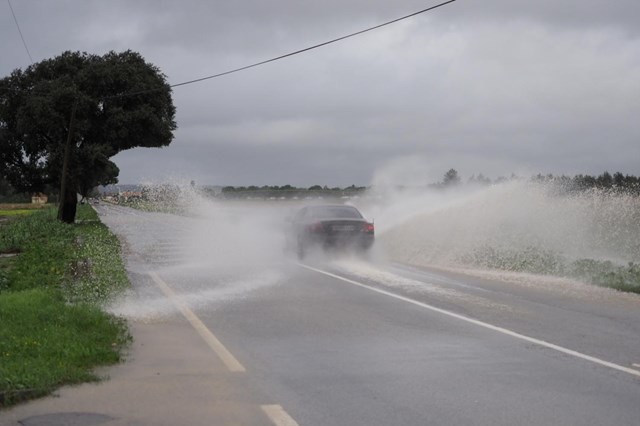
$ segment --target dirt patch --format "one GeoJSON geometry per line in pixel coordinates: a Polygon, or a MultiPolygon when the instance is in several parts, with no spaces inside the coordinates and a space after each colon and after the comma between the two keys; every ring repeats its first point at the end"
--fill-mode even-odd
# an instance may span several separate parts
{"type": "Polygon", "coordinates": [[[9,248],[5,249],[0,249],[0,257],[12,257],[16,256],[22,252],[20,249],[16,248],[9,248]]]}

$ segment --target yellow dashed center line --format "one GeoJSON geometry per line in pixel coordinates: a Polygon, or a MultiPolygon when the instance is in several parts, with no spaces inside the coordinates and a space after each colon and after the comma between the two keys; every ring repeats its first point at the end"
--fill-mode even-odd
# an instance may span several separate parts
{"type": "Polygon", "coordinates": [[[274,425],[279,426],[299,426],[297,422],[279,405],[262,405],[261,408],[266,415],[267,415],[274,425]]]}
{"type": "Polygon", "coordinates": [[[247,372],[244,367],[227,349],[195,314],[176,294],[155,272],[148,272],[149,275],[162,291],[180,311],[198,333],[208,345],[212,349],[225,365],[230,372],[247,372]]]}
{"type": "MultiPolygon", "coordinates": [[[[196,315],[179,297],[169,286],[166,282],[159,277],[155,272],[148,272],[149,275],[162,291],[175,305],[203,339],[222,361],[230,372],[246,372],[246,369],[240,363],[214,335],[196,315]]],[[[270,420],[276,426],[300,426],[280,405],[272,404],[270,405],[261,405],[260,407],[270,420]]]]}

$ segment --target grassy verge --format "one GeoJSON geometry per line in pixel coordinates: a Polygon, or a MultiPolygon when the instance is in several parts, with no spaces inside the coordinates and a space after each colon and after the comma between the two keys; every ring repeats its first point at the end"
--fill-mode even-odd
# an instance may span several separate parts
{"type": "Polygon", "coordinates": [[[118,241],[99,220],[89,206],[80,206],[78,218],[83,220],[73,226],[56,221],[54,209],[44,209],[31,214],[14,216],[0,225],[0,254],[6,254],[0,258],[0,363],[0,407],[14,404],[23,400],[48,394],[59,386],[99,379],[92,372],[96,366],[113,364],[119,361],[122,348],[131,340],[125,322],[105,313],[100,306],[129,284],[120,257],[118,241]]]}
{"type": "Polygon", "coordinates": [[[6,217],[17,216],[28,214],[38,211],[34,209],[3,209],[1,210],[0,211],[0,216],[6,217]]]}
{"type": "Polygon", "coordinates": [[[570,260],[555,252],[534,247],[530,247],[524,250],[517,251],[509,250],[498,250],[491,247],[483,247],[466,256],[461,256],[459,260],[463,263],[493,269],[560,276],[578,279],[589,284],[612,288],[622,291],[640,293],[640,264],[631,262],[626,265],[617,265],[610,261],[589,259],[570,260]]]}
{"type": "Polygon", "coordinates": [[[10,203],[6,204],[0,204],[0,214],[4,215],[9,214],[18,210],[23,210],[21,211],[27,210],[32,211],[34,210],[47,209],[51,207],[51,205],[44,204],[22,203],[10,203]]]}

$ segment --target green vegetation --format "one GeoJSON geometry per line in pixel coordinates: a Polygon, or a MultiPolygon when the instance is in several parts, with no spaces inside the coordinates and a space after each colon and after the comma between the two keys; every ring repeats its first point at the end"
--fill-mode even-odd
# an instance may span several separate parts
{"type": "Polygon", "coordinates": [[[223,187],[220,194],[215,196],[228,199],[241,198],[255,198],[259,199],[280,198],[292,198],[296,197],[300,198],[309,197],[334,197],[362,195],[369,188],[362,186],[358,186],[352,185],[344,188],[336,187],[330,188],[326,186],[314,185],[308,188],[299,188],[288,185],[282,186],[263,186],[259,187],[255,186],[241,187],[227,186],[223,187]]]}
{"type": "Polygon", "coordinates": [[[589,259],[582,259],[571,263],[568,273],[569,276],[585,280],[593,284],[609,287],[622,291],[640,293],[640,264],[631,262],[624,266],[616,265],[609,261],[600,261],[589,259]]]}
{"type": "Polygon", "coordinates": [[[106,315],[96,307],[88,304],[68,305],[58,292],[48,289],[34,289],[19,292],[4,294],[0,298],[0,311],[3,319],[0,329],[0,405],[10,405],[24,399],[44,395],[61,385],[97,379],[90,370],[95,366],[115,363],[119,361],[118,349],[127,343],[125,325],[122,321],[106,315]]]}
{"type": "Polygon", "coordinates": [[[137,147],[162,147],[170,144],[175,128],[175,109],[171,96],[171,90],[160,70],[134,51],[109,52],[101,56],[80,52],[67,51],[58,56],[35,63],[22,70],[18,68],[0,81],[0,190],[13,198],[17,194],[62,191],[59,219],[72,224],[76,216],[77,192],[86,197],[96,185],[116,183],[120,169],[109,159],[122,151],[137,147]],[[137,93],[134,97],[127,94],[137,93]]]}
{"type": "Polygon", "coordinates": [[[20,209],[10,210],[6,209],[8,210],[0,210],[0,216],[18,216],[32,213],[36,211],[37,210],[29,209],[20,209]]]}
{"type": "Polygon", "coordinates": [[[498,250],[488,246],[475,250],[472,254],[461,256],[459,260],[463,263],[492,269],[548,275],[560,276],[577,279],[595,285],[612,288],[622,291],[640,293],[640,264],[631,262],[626,265],[617,265],[610,261],[587,259],[581,259],[572,261],[561,255],[551,251],[535,247],[529,247],[522,251],[504,250],[498,250]]]}
{"type": "MultiPolygon", "coordinates": [[[[573,176],[547,174],[547,175],[538,174],[529,178],[531,182],[554,184],[559,189],[565,192],[578,192],[596,189],[603,190],[609,190],[618,193],[625,193],[635,195],[640,195],[640,177],[627,174],[625,175],[620,172],[615,172],[613,175],[606,171],[598,176],[584,175],[580,174],[573,176]]],[[[503,176],[499,177],[493,181],[482,174],[476,175],[472,175],[468,180],[467,184],[483,185],[487,185],[500,183],[512,180],[526,180],[513,174],[508,178],[503,176]]],[[[457,170],[451,169],[445,174],[443,182],[429,185],[433,187],[447,187],[451,182],[451,175],[457,176],[457,170]]]]}
{"type": "Polygon", "coordinates": [[[102,311],[101,306],[129,284],[120,257],[118,241],[98,219],[94,211],[88,206],[81,206],[77,214],[82,223],[71,225],[56,221],[55,209],[44,209],[29,215],[12,217],[0,227],[0,253],[5,254],[0,259],[0,384],[0,406],[8,406],[24,400],[48,394],[59,386],[98,379],[92,371],[95,366],[112,364],[120,361],[120,352],[130,339],[125,322],[102,311]]]}

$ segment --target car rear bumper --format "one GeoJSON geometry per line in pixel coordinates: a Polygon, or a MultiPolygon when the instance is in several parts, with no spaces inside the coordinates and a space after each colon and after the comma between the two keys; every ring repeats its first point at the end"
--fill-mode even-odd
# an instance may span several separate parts
{"type": "Polygon", "coordinates": [[[325,249],[340,248],[344,248],[369,249],[373,244],[375,239],[373,234],[361,234],[357,235],[311,235],[307,242],[310,245],[316,245],[325,249]]]}

